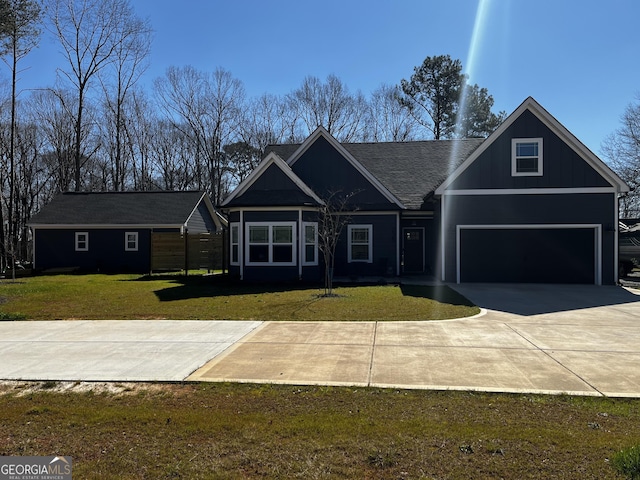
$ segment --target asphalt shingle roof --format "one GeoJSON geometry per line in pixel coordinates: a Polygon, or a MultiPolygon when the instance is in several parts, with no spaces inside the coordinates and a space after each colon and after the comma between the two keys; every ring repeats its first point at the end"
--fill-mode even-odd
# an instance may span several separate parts
{"type": "Polygon", "coordinates": [[[152,192],[119,192],[115,193],[103,192],[73,192],[58,194],[54,199],[32,218],[30,224],[37,225],[147,225],[181,225],[185,223],[203,195],[203,192],[192,191],[186,192],[160,191],[152,192]]]}
{"type": "MultiPolygon", "coordinates": [[[[482,143],[485,139],[464,139],[460,140],[447,140],[365,143],[345,143],[341,145],[409,209],[420,209],[426,196],[433,192],[446,178],[456,168],[482,143]]],[[[266,153],[273,151],[285,160],[289,159],[301,145],[298,144],[268,145],[266,153]]]]}

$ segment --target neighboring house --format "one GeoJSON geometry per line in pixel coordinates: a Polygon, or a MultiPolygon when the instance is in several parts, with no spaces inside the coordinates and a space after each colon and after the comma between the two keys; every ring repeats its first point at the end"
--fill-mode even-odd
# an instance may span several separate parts
{"type": "Polygon", "coordinates": [[[335,276],[430,274],[446,282],[526,282],[614,284],[617,280],[618,195],[629,190],[626,184],[609,168],[532,98],[526,99],[488,139],[378,143],[342,144],[320,127],[301,144],[268,146],[266,158],[222,203],[229,220],[230,273],[245,280],[317,280],[323,277],[318,248],[318,208],[333,194],[353,194],[347,224],[337,248],[335,276]]]}
{"type": "MultiPolygon", "coordinates": [[[[184,241],[179,241],[185,235],[221,232],[226,222],[215,210],[207,194],[202,192],[152,191],[148,192],[88,193],[84,192],[59,194],[33,217],[29,224],[33,233],[33,255],[34,269],[40,271],[52,269],[75,269],[97,271],[122,271],[149,272],[152,267],[152,239],[162,236],[174,239],[173,246],[178,245],[176,255],[184,257],[184,241]]],[[[177,265],[185,266],[184,258],[176,258],[177,265]]]]}

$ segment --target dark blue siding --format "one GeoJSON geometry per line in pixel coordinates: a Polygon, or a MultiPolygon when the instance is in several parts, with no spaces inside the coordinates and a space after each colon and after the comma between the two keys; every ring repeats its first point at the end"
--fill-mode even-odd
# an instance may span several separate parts
{"type": "Polygon", "coordinates": [[[395,275],[397,271],[397,243],[398,239],[396,219],[396,215],[354,215],[350,220],[349,225],[373,225],[373,257],[371,263],[363,262],[348,262],[348,229],[346,225],[336,247],[335,276],[364,276],[395,275]]]}
{"type": "MultiPolygon", "coordinates": [[[[447,196],[445,200],[445,208],[447,216],[444,247],[445,251],[446,281],[456,281],[456,225],[507,225],[538,224],[542,225],[565,224],[593,224],[602,226],[602,283],[609,284],[614,282],[615,268],[617,261],[614,257],[615,246],[616,204],[615,194],[569,194],[521,195],[447,196]]],[[[490,245],[494,249],[500,249],[503,245],[490,245]]],[[[555,268],[562,269],[562,264],[558,264],[555,268]]]]}
{"type": "Polygon", "coordinates": [[[254,182],[246,191],[232,201],[232,206],[286,206],[316,204],[315,200],[304,192],[275,164],[271,164],[254,182]]]}
{"type": "Polygon", "coordinates": [[[567,188],[590,187],[610,187],[611,185],[595,170],[561,139],[556,135],[531,112],[526,111],[497,139],[448,187],[449,190],[482,189],[567,188]],[[513,177],[511,170],[511,142],[513,138],[539,138],[543,138],[543,176],[531,176],[513,177]]]}
{"type": "Polygon", "coordinates": [[[376,210],[397,209],[396,205],[390,202],[347,160],[323,137],[319,137],[295,163],[292,167],[293,171],[315,192],[322,198],[326,199],[332,194],[339,194],[346,195],[356,192],[352,203],[362,210],[376,210]]]}
{"type": "Polygon", "coordinates": [[[83,270],[111,272],[148,272],[150,267],[150,231],[146,229],[79,229],[35,229],[34,243],[35,247],[35,268],[40,271],[49,269],[66,268],[75,268],[83,270]],[[75,251],[75,232],[89,232],[89,251],[75,251]],[[125,232],[138,232],[138,251],[125,251],[125,232]]]}

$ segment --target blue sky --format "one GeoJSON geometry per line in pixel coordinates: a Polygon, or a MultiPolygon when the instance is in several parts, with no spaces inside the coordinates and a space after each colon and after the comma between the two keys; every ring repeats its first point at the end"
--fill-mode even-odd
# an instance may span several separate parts
{"type": "MultiPolygon", "coordinates": [[[[191,65],[201,70],[226,69],[243,82],[248,96],[258,96],[264,93],[285,94],[298,87],[305,76],[312,75],[324,79],[334,73],[353,91],[361,90],[366,96],[382,83],[397,84],[428,56],[448,54],[461,60],[472,82],[487,88],[495,100],[494,110],[512,112],[527,96],[532,96],[598,155],[604,138],[619,127],[619,119],[626,106],[640,95],[640,2],[633,0],[326,0],[319,2],[295,0],[130,0],[138,16],[148,18],[154,30],[151,64],[142,81],[148,86],[170,66],[191,65]]],[[[55,44],[45,31],[40,47],[23,61],[22,89],[54,84],[56,66],[65,64],[55,44]]],[[[1,73],[7,80],[8,70],[1,73]]]]}

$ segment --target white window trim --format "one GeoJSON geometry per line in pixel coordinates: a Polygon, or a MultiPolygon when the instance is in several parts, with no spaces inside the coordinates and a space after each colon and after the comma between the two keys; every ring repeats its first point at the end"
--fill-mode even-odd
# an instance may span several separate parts
{"type": "Polygon", "coordinates": [[[351,224],[347,226],[348,228],[348,263],[373,263],[373,225],[370,224],[368,225],[351,224]],[[352,229],[368,229],[368,259],[352,259],[352,229]]]}
{"type": "Polygon", "coordinates": [[[512,172],[512,176],[516,177],[525,176],[543,176],[543,138],[513,138],[512,141],[511,158],[512,172]],[[523,156],[519,157],[516,156],[517,146],[520,143],[538,143],[538,156],[527,157],[523,156]],[[537,158],[538,162],[537,169],[535,172],[517,172],[517,158],[537,158]]]}
{"type": "Polygon", "coordinates": [[[302,248],[302,266],[318,266],[318,222],[302,222],[302,238],[301,242],[302,248]],[[306,243],[306,226],[314,226],[315,236],[313,245],[314,247],[314,261],[307,261],[306,256],[306,249],[307,245],[312,245],[306,243]]]}
{"type": "Polygon", "coordinates": [[[124,240],[125,242],[125,251],[138,251],[139,247],[139,232],[125,232],[124,240]],[[129,247],[129,242],[128,238],[130,235],[134,235],[135,240],[135,246],[133,247],[129,247]]]}
{"type": "Polygon", "coordinates": [[[246,265],[251,266],[295,266],[297,263],[297,251],[296,247],[297,243],[296,234],[296,222],[247,222],[245,225],[245,237],[247,240],[245,243],[245,251],[246,265]],[[291,248],[292,246],[292,262],[273,262],[273,246],[278,244],[274,244],[273,239],[273,228],[283,226],[291,227],[292,239],[291,248]],[[268,226],[268,243],[263,245],[268,245],[268,262],[251,262],[250,251],[250,226],[268,226]]]}
{"type": "Polygon", "coordinates": [[[240,222],[231,222],[230,225],[229,246],[230,250],[229,251],[229,255],[230,265],[240,265],[240,222]],[[237,241],[235,244],[233,241],[233,228],[237,229],[237,241]],[[234,262],[233,255],[233,247],[237,245],[237,258],[234,262]]]}
{"type": "Polygon", "coordinates": [[[89,251],[89,233],[87,232],[75,232],[75,251],[89,251]],[[84,236],[84,241],[85,245],[86,246],[82,247],[79,246],[80,236],[84,236]]]}

